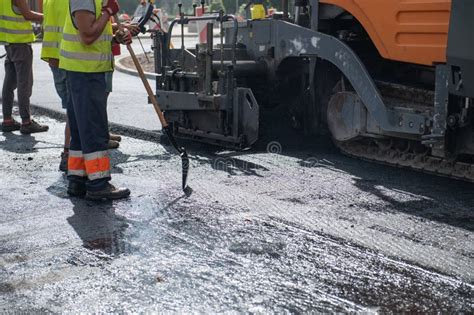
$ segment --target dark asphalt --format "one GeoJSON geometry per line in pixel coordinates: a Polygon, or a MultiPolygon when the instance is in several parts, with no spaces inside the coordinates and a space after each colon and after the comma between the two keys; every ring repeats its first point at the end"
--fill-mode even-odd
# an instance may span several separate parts
{"type": "Polygon", "coordinates": [[[257,150],[242,152],[213,152],[209,147],[187,144],[193,161],[189,182],[195,193],[185,198],[180,190],[180,158],[159,144],[125,137],[120,150],[113,152],[113,183],[130,187],[133,195],[129,200],[97,204],[67,197],[65,178],[57,170],[62,140],[62,125],[50,119],[39,117],[52,126],[50,133],[28,136],[16,134],[0,134],[0,305],[0,311],[53,312],[250,312],[254,313],[323,311],[328,312],[473,312],[474,248],[473,185],[363,162],[341,156],[323,141],[306,150],[298,150],[285,143],[269,143],[269,150],[278,154],[257,150]]]}

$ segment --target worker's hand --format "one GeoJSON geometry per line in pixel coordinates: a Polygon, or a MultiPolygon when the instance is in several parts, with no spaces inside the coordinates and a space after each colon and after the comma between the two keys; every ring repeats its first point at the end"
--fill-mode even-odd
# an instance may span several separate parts
{"type": "Polygon", "coordinates": [[[139,24],[124,24],[124,27],[129,30],[132,36],[136,36],[140,33],[140,29],[138,25],[139,24]]]}
{"type": "Polygon", "coordinates": [[[115,40],[119,43],[124,45],[128,45],[132,43],[132,36],[131,32],[127,29],[122,29],[124,30],[120,30],[115,33],[115,40]]]}
{"type": "Polygon", "coordinates": [[[103,12],[107,12],[107,14],[111,17],[115,16],[118,12],[119,12],[120,8],[118,1],[119,0],[105,0],[103,1],[102,10],[103,12]]]}

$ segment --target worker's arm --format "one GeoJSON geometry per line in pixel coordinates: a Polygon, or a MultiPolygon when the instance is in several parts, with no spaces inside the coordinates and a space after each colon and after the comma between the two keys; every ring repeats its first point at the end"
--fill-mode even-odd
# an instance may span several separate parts
{"type": "Polygon", "coordinates": [[[91,45],[100,37],[109,21],[110,17],[107,13],[103,13],[97,20],[96,17],[92,12],[88,11],[81,10],[74,12],[75,24],[78,29],[82,42],[87,45],[91,45]]]}
{"type": "Polygon", "coordinates": [[[14,0],[13,3],[19,10],[21,14],[25,19],[25,20],[30,21],[41,23],[43,22],[43,14],[36,12],[31,10],[26,0],[14,0]]]}
{"type": "Polygon", "coordinates": [[[101,36],[111,17],[118,13],[120,8],[117,0],[103,0],[102,5],[102,14],[96,19],[95,5],[93,0],[89,2],[82,0],[70,0],[70,11],[73,16],[75,24],[79,32],[81,40],[85,45],[91,45],[101,36]]]}

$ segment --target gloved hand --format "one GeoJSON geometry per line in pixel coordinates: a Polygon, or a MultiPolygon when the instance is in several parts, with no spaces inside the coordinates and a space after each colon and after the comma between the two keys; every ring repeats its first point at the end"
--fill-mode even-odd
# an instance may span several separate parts
{"type": "Polygon", "coordinates": [[[136,24],[124,24],[124,27],[130,31],[132,36],[136,36],[140,33],[140,29],[138,25],[136,24]]]}
{"type": "Polygon", "coordinates": [[[115,40],[119,43],[124,45],[128,45],[132,43],[132,36],[131,32],[127,29],[123,29],[125,30],[120,30],[115,33],[115,40]]]}
{"type": "Polygon", "coordinates": [[[102,9],[103,13],[105,11],[111,17],[112,17],[118,13],[120,9],[120,7],[118,1],[119,0],[104,0],[103,2],[102,9]]]}

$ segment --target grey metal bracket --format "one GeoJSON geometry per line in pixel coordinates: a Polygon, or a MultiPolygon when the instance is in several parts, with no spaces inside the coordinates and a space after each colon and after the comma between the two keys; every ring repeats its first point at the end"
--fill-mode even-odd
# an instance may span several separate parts
{"type": "MultiPolygon", "coordinates": [[[[281,49],[276,49],[276,60],[282,60],[288,57],[312,57],[317,56],[330,62],[336,66],[347,78],[371,115],[383,131],[397,133],[404,133],[416,135],[423,135],[425,132],[425,127],[429,119],[428,115],[415,113],[404,113],[402,118],[390,113],[385,105],[380,93],[365,66],[353,50],[343,42],[332,36],[318,32],[283,21],[274,21],[272,33],[273,41],[279,45],[281,49]]],[[[254,32],[258,29],[258,25],[254,25],[254,32]]]]}
{"type": "Polygon", "coordinates": [[[450,72],[448,66],[444,65],[438,65],[436,68],[436,77],[435,96],[434,109],[432,133],[423,137],[423,144],[428,145],[438,152],[437,156],[443,156],[444,154],[445,144],[447,124],[448,107],[449,99],[449,76],[450,72]]]}
{"type": "Polygon", "coordinates": [[[210,96],[208,95],[191,92],[182,92],[158,90],[156,96],[158,101],[161,105],[164,110],[170,110],[207,111],[211,111],[226,110],[225,96],[219,95],[214,95],[210,96]]]}

